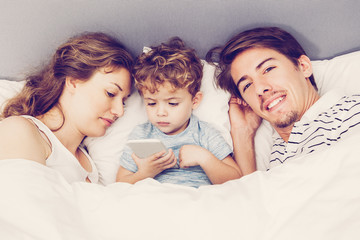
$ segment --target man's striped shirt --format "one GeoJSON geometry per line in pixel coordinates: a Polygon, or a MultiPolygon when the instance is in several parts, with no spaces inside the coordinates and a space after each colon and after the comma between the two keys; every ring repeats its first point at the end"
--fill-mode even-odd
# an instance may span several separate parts
{"type": "Polygon", "coordinates": [[[342,97],[336,92],[331,91],[327,93],[318,100],[303,116],[301,120],[295,123],[287,143],[282,139],[276,131],[274,131],[273,139],[274,141],[269,165],[268,169],[281,164],[295,157],[312,153],[312,152],[324,149],[334,144],[345,137],[350,134],[360,134],[360,94],[356,95],[342,97]]]}

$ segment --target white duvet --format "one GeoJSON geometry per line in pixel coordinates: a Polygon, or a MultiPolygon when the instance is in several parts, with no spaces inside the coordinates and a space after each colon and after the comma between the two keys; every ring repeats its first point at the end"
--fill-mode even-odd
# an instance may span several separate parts
{"type": "Polygon", "coordinates": [[[156,240],[165,239],[268,239],[285,240],[304,239],[329,240],[360,239],[360,159],[359,134],[342,141],[325,151],[294,160],[267,172],[256,172],[241,179],[218,185],[203,187],[198,189],[158,183],[154,180],[148,179],[133,185],[121,183],[110,184],[106,187],[94,184],[84,183],[69,184],[55,171],[39,164],[26,160],[0,160],[0,239],[152,239],[156,240]]]}

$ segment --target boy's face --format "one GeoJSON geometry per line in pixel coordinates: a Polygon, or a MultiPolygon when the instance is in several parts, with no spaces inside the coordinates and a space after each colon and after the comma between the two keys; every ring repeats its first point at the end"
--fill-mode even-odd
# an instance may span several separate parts
{"type": "Polygon", "coordinates": [[[185,130],[188,125],[192,110],[196,108],[200,102],[202,94],[199,91],[195,97],[191,95],[187,89],[174,89],[168,82],[158,87],[158,92],[152,93],[145,89],[142,93],[149,121],[163,132],[168,135],[174,135],[180,133],[185,130]]]}

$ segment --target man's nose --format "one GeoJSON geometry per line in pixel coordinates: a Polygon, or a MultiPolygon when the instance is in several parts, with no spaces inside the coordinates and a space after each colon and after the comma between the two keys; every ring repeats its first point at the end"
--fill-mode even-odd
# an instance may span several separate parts
{"type": "Polygon", "coordinates": [[[267,92],[272,90],[272,87],[266,79],[262,78],[258,78],[253,82],[255,89],[256,94],[259,96],[261,96],[267,92]]]}

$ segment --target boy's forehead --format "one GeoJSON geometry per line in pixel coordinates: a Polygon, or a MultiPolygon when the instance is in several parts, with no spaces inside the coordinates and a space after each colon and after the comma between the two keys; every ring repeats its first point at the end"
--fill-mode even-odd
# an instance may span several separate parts
{"type": "Polygon", "coordinates": [[[157,97],[164,98],[168,98],[166,99],[173,98],[181,98],[191,94],[189,92],[187,88],[177,88],[168,83],[164,84],[158,84],[158,86],[150,88],[149,87],[145,87],[141,90],[141,94],[146,98],[159,98],[157,97]]]}
{"type": "Polygon", "coordinates": [[[185,88],[180,88],[175,86],[175,85],[168,81],[165,81],[161,83],[149,80],[146,80],[143,84],[143,89],[140,91],[144,93],[145,91],[151,93],[155,93],[161,91],[166,91],[170,93],[175,93],[182,89],[184,89],[189,90],[185,88]]]}

